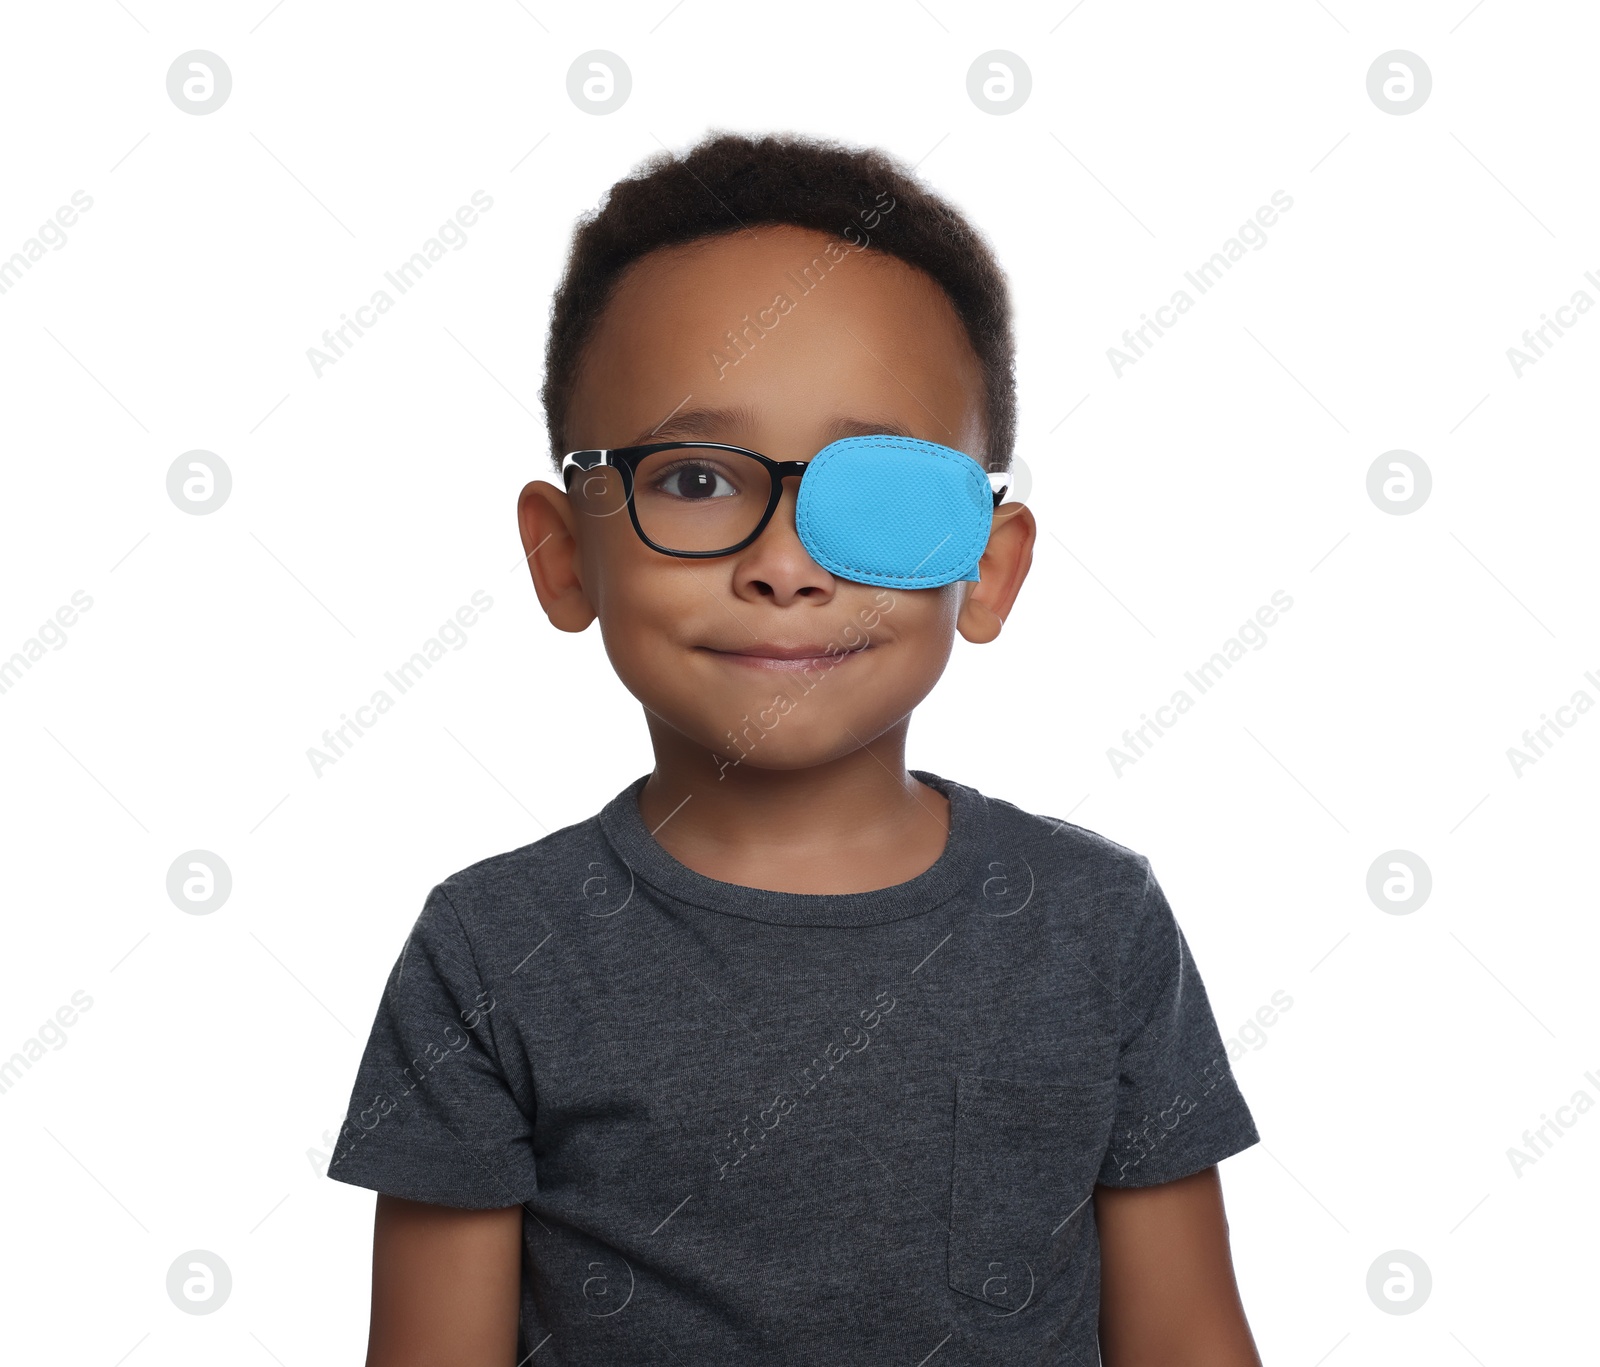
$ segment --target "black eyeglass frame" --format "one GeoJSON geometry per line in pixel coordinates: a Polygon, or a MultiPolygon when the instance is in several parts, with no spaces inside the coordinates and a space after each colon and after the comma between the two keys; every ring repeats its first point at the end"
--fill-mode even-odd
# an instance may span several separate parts
{"type": "MultiPolygon", "coordinates": [[[[777,461],[750,449],[728,444],[705,441],[673,441],[607,449],[571,451],[562,458],[561,471],[564,485],[570,493],[573,473],[603,467],[617,468],[621,472],[624,496],[636,534],[648,546],[661,553],[682,558],[714,558],[734,553],[752,544],[765,529],[782,498],[784,478],[803,476],[809,462],[797,460],[777,461]],[[652,540],[640,524],[633,495],[636,467],[648,456],[665,450],[706,448],[733,452],[754,459],[768,471],[771,486],[766,507],[754,530],[744,539],[726,548],[706,551],[673,550],[652,540]]],[[[998,490],[991,490],[994,506],[998,507],[1009,487],[1004,485],[998,490]]]]}

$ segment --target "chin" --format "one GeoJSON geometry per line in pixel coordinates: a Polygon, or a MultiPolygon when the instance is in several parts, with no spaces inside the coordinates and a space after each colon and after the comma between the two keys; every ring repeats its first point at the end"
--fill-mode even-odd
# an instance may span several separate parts
{"type": "Polygon", "coordinates": [[[718,737],[714,748],[718,755],[719,772],[724,766],[773,771],[793,771],[825,765],[859,750],[881,734],[885,728],[880,717],[816,717],[812,726],[803,726],[794,715],[779,720],[776,726],[770,725],[773,713],[767,708],[765,720],[770,724],[764,729],[756,712],[751,712],[749,721],[740,720],[718,737]]]}

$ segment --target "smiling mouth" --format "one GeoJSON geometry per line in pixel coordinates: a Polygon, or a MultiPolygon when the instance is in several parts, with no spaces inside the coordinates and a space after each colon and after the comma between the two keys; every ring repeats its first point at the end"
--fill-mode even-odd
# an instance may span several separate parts
{"type": "Polygon", "coordinates": [[[870,643],[856,648],[830,650],[828,645],[810,645],[782,646],[770,644],[760,644],[736,651],[727,651],[704,646],[709,652],[735,664],[758,669],[799,671],[820,666],[835,667],[851,657],[873,648],[870,643]]]}

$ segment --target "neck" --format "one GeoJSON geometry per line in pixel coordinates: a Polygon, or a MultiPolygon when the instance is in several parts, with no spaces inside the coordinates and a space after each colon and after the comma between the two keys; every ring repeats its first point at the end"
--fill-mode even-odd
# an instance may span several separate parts
{"type": "Polygon", "coordinates": [[[758,754],[737,764],[716,758],[647,712],[656,764],[639,795],[640,814],[662,848],[691,869],[722,881],[782,891],[834,893],[868,891],[911,879],[935,862],[944,848],[949,828],[949,800],[908,773],[904,760],[909,717],[863,746],[823,763],[796,769],[757,769],[758,754]]]}

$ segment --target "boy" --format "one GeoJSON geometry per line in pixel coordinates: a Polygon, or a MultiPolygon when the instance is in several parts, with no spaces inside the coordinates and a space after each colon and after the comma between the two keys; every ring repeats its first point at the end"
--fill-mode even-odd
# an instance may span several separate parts
{"type": "MultiPolygon", "coordinates": [[[[1083,828],[1034,814],[904,763],[909,714],[939,679],[957,635],[981,645],[997,638],[1029,568],[1036,527],[1027,507],[997,503],[1014,435],[1013,350],[1005,278],[971,225],[886,155],[793,138],[716,135],[680,159],[654,157],[579,228],[553,310],[543,397],[562,485],[536,480],[521,491],[519,525],[539,602],[556,628],[577,633],[597,620],[611,664],[644,709],[656,764],[591,818],[454,874],[432,891],[383,994],[329,1176],[376,1189],[371,1367],[539,1364],[1096,1364],[1118,1367],[1260,1367],[1234,1284],[1216,1162],[1257,1142],[1190,952],[1145,858],[1083,828]]],[[[561,700],[574,725],[596,723],[580,697],[561,700]]]]}

